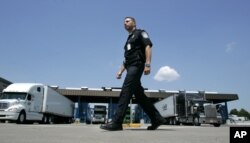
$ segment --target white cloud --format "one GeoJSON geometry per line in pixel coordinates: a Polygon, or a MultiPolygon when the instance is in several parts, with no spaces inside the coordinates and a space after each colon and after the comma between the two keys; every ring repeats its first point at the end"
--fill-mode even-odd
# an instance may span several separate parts
{"type": "Polygon", "coordinates": [[[155,80],[160,81],[167,81],[169,82],[174,81],[180,78],[180,76],[176,70],[168,66],[163,66],[165,67],[161,67],[158,71],[154,77],[155,80]]]}
{"type": "Polygon", "coordinates": [[[226,47],[227,47],[226,50],[227,53],[231,52],[237,47],[237,43],[235,42],[230,42],[232,43],[228,43],[226,47]]]}

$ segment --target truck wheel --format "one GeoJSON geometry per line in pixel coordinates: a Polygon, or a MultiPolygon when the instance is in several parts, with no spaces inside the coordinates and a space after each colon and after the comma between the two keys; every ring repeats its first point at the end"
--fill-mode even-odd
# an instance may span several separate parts
{"type": "Polygon", "coordinates": [[[86,124],[91,124],[91,121],[90,120],[86,120],[86,124]]]}
{"type": "Polygon", "coordinates": [[[221,124],[217,123],[216,123],[212,125],[214,125],[214,127],[220,127],[221,124]]]}
{"type": "Polygon", "coordinates": [[[69,118],[68,121],[69,124],[73,123],[73,119],[71,118],[69,118]]]}
{"type": "Polygon", "coordinates": [[[26,120],[26,115],[24,111],[21,111],[17,120],[17,123],[20,124],[24,124],[26,120]]]}
{"type": "Polygon", "coordinates": [[[199,118],[198,117],[194,117],[194,121],[193,122],[195,123],[192,123],[196,126],[200,126],[201,124],[199,122],[199,118]]]}
{"type": "Polygon", "coordinates": [[[176,118],[173,118],[173,125],[177,125],[177,123],[176,118]]]}
{"type": "Polygon", "coordinates": [[[42,122],[42,124],[47,124],[48,122],[48,116],[47,115],[43,115],[42,122]]]}
{"type": "Polygon", "coordinates": [[[170,118],[169,123],[169,125],[173,125],[173,121],[172,118],[170,118]]]}
{"type": "Polygon", "coordinates": [[[53,116],[48,116],[48,124],[53,124],[54,123],[54,119],[53,116]]]}
{"type": "Polygon", "coordinates": [[[176,120],[176,125],[180,125],[180,122],[176,120]]]}

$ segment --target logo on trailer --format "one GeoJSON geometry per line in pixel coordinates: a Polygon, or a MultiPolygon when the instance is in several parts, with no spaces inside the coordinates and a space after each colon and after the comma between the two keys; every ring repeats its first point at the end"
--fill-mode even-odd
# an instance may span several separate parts
{"type": "Polygon", "coordinates": [[[167,104],[164,104],[162,107],[163,111],[167,110],[167,104]]]}

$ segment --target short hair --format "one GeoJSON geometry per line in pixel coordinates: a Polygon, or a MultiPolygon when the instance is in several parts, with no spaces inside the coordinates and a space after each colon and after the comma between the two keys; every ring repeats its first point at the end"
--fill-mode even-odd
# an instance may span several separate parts
{"type": "Polygon", "coordinates": [[[123,19],[127,19],[127,18],[132,20],[135,24],[136,26],[136,21],[134,17],[128,16],[127,16],[123,19]]]}

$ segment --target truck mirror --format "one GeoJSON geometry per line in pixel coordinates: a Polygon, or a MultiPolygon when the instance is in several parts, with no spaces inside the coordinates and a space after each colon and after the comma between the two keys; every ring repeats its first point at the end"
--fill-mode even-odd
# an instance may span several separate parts
{"type": "Polygon", "coordinates": [[[31,95],[29,93],[27,99],[29,102],[31,99],[31,95]]]}
{"type": "Polygon", "coordinates": [[[41,91],[41,87],[37,87],[37,91],[40,92],[41,91]]]}

